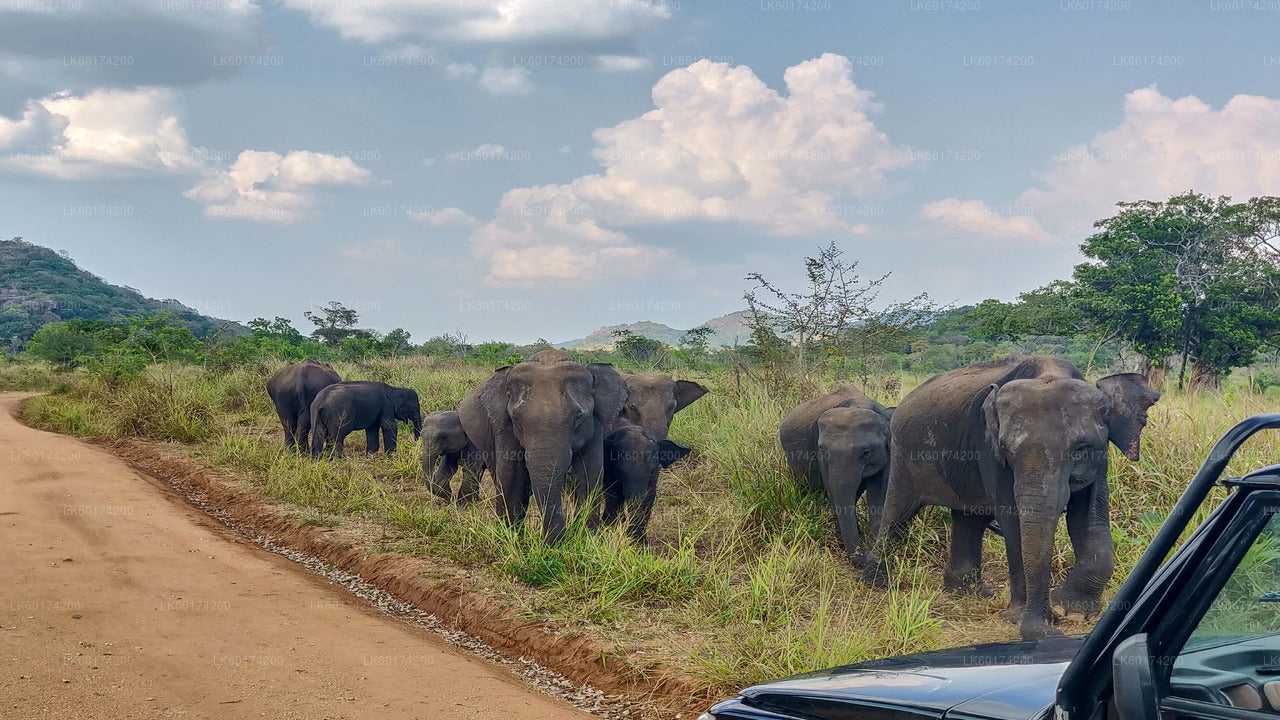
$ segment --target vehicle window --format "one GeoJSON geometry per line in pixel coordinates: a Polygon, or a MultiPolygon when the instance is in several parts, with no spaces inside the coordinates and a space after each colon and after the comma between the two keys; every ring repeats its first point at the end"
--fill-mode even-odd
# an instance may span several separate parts
{"type": "Polygon", "coordinates": [[[1253,710],[1280,712],[1280,516],[1273,515],[1256,538],[1175,659],[1170,678],[1170,695],[1253,710]]]}

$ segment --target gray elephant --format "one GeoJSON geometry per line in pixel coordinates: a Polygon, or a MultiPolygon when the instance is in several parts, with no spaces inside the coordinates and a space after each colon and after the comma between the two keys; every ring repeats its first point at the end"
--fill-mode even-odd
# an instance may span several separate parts
{"type": "Polygon", "coordinates": [[[872,538],[878,528],[890,461],[889,452],[890,421],[894,411],[870,399],[853,385],[845,385],[831,393],[805,402],[788,413],[780,425],[779,438],[793,476],[808,481],[814,489],[824,491],[830,501],[841,535],[844,551],[857,566],[863,563],[863,544],[856,509],[858,499],[865,493],[870,534],[872,538]]]}
{"type": "Polygon", "coordinates": [[[951,589],[989,595],[980,577],[982,532],[996,518],[1005,537],[1010,580],[1010,605],[1004,617],[1019,624],[1023,638],[1062,634],[1053,624],[1053,604],[1072,614],[1095,614],[1101,609],[1101,594],[1113,571],[1113,550],[1109,522],[1107,442],[1116,445],[1130,460],[1137,461],[1148,409],[1161,397],[1139,374],[1117,374],[1089,384],[1072,364],[1060,358],[1030,355],[991,361],[937,375],[906,395],[892,419],[891,468],[880,532],[864,578],[882,584],[886,576],[885,557],[894,551],[914,514],[925,504],[952,509],[951,547],[943,584],[951,589]],[[1062,585],[1050,593],[1051,567],[1057,523],[1064,511],[1075,560],[1062,585]]]}
{"type": "Polygon", "coordinates": [[[675,380],[665,375],[650,372],[632,373],[620,372],[627,386],[628,398],[613,429],[621,428],[624,422],[643,428],[653,441],[662,441],[667,439],[671,423],[675,414],[706,394],[708,390],[699,383],[686,380],[675,380]]]}
{"type": "Polygon", "coordinates": [[[605,458],[603,488],[604,501],[603,522],[607,525],[617,523],[625,512],[628,521],[626,534],[639,544],[647,544],[646,531],[656,497],[660,470],[686,456],[691,451],[669,440],[655,440],[638,426],[629,424],[605,437],[605,458]]]}
{"type": "Polygon", "coordinates": [[[464,473],[457,491],[457,503],[472,503],[478,496],[484,468],[479,452],[464,432],[458,411],[435,411],[427,414],[422,421],[421,465],[429,487],[434,494],[446,500],[451,498],[450,482],[460,467],[464,473]]]}
{"type": "Polygon", "coordinates": [[[366,381],[347,381],[328,386],[321,390],[311,405],[311,420],[312,430],[311,453],[313,457],[321,457],[326,443],[333,443],[337,457],[344,456],[344,442],[348,434],[357,430],[366,430],[367,452],[374,453],[379,450],[379,431],[382,437],[382,446],[388,454],[394,452],[397,442],[397,421],[407,421],[411,423],[415,439],[420,437],[422,422],[418,397],[413,389],[394,387],[382,382],[366,381]]]}
{"type": "MultiPolygon", "coordinates": [[[[576,476],[575,494],[580,503],[602,485],[604,438],[626,401],[628,391],[620,375],[608,364],[579,365],[561,350],[542,350],[518,365],[501,368],[467,395],[458,409],[465,432],[480,452],[483,463],[494,474],[498,490],[498,514],[509,523],[516,524],[524,519],[531,493],[541,509],[544,540],[553,543],[563,539],[565,524],[561,495],[568,474],[576,476]]],[[[598,509],[587,508],[589,525],[598,522],[598,509]]]]}
{"type": "Polygon", "coordinates": [[[272,375],[266,387],[284,429],[285,448],[302,451],[308,447],[308,437],[311,426],[310,408],[313,400],[323,388],[342,381],[329,364],[307,360],[299,363],[289,363],[272,375]]]}

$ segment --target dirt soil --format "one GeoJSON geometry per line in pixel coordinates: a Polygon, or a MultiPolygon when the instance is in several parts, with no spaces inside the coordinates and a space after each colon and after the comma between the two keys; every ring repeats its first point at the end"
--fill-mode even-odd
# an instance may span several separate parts
{"type": "MultiPolygon", "coordinates": [[[[138,472],[108,449],[24,426],[13,418],[23,394],[0,394],[0,716],[7,718],[408,718],[584,718],[592,716],[523,683],[508,669],[449,644],[437,633],[390,616],[338,584],[252,542],[193,506],[172,484],[138,472]]],[[[356,575],[368,559],[347,549],[356,575]]],[[[397,582],[412,591],[413,581],[401,573],[397,582]]],[[[383,560],[380,568],[391,575],[395,563],[383,560]]],[[[244,506],[232,515],[253,515],[244,506]]]]}

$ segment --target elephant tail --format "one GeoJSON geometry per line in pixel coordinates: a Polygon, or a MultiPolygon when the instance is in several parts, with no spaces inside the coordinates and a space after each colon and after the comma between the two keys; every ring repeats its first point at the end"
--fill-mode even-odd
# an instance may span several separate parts
{"type": "Polygon", "coordinates": [[[312,456],[318,458],[323,452],[326,436],[327,429],[323,420],[323,415],[322,408],[319,403],[313,403],[310,413],[311,421],[311,452],[312,456]]]}

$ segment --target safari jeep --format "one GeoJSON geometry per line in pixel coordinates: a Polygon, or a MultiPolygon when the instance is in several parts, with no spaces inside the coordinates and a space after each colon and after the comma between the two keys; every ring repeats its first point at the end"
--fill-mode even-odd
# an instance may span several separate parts
{"type": "Polygon", "coordinates": [[[1169,554],[1240,445],[1257,431],[1280,428],[1280,414],[1254,416],[1237,424],[1219,440],[1089,635],[977,646],[884,659],[810,673],[747,688],[737,698],[718,703],[702,719],[805,720],[864,718],[879,720],[946,718],[969,720],[1276,720],[1280,715],[1280,464],[1221,481],[1230,494],[1169,558],[1169,554]]]}

